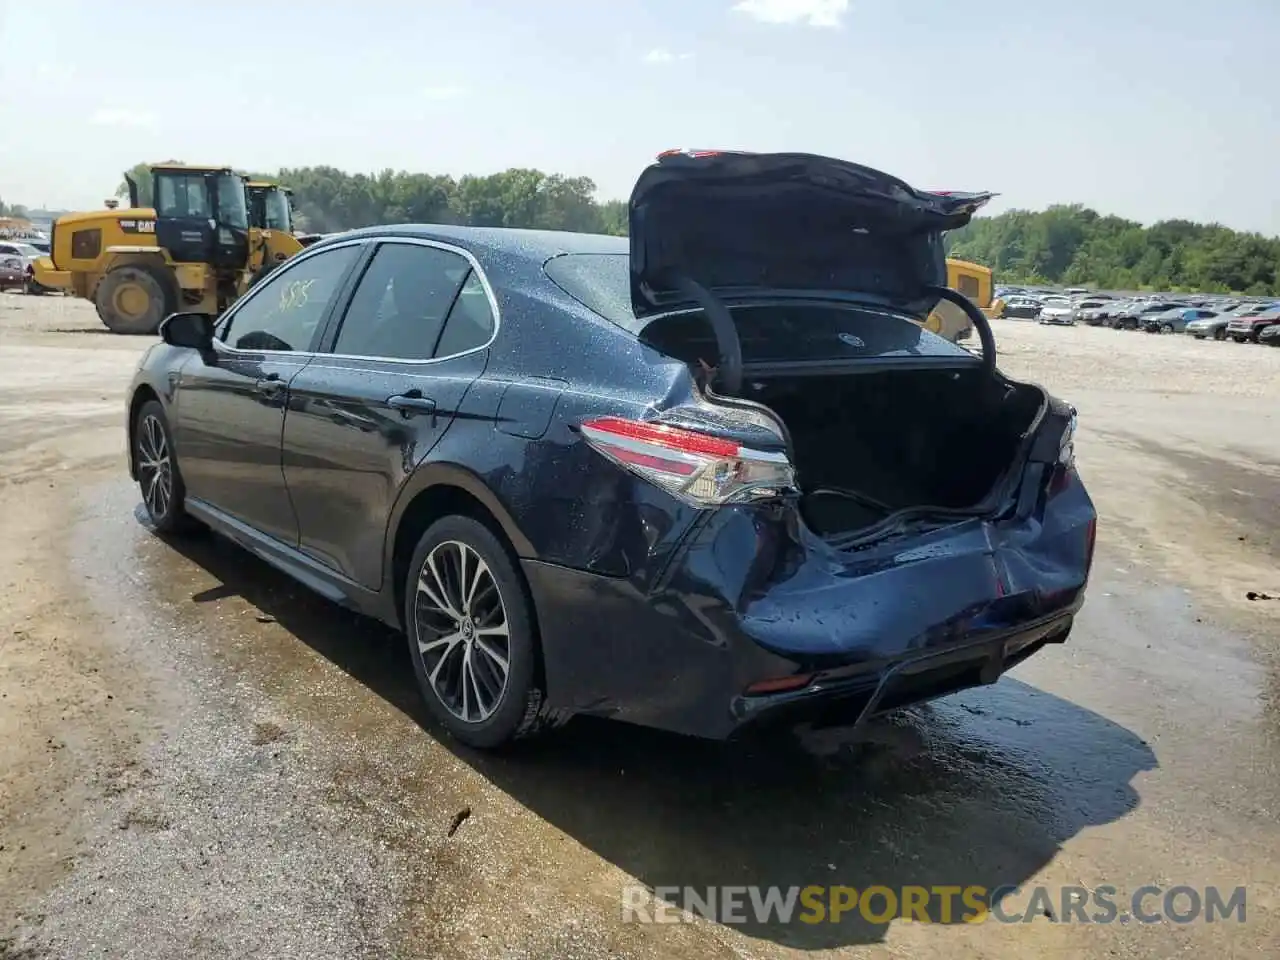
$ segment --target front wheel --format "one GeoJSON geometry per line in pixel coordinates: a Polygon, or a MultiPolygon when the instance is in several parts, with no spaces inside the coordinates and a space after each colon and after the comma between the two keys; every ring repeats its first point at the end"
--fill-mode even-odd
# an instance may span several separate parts
{"type": "Polygon", "coordinates": [[[1169,323],[1164,323],[1160,328],[1160,333],[1165,334],[1170,334],[1175,332],[1173,325],[1169,323]]]}
{"type": "Polygon", "coordinates": [[[1246,342],[1246,337],[1237,336],[1233,335],[1232,338],[1234,342],[1242,344],[1246,342]]]}
{"type": "Polygon", "coordinates": [[[156,530],[162,533],[182,532],[193,524],[184,508],[185,487],[175,459],[171,432],[162,406],[157,400],[149,400],[142,405],[135,419],[133,435],[133,454],[135,471],[146,510],[156,530]]]}
{"type": "Polygon", "coordinates": [[[1222,341],[1226,339],[1226,335],[1225,330],[1220,328],[1214,331],[1214,341],[1222,341]]]}
{"type": "Polygon", "coordinates": [[[173,300],[165,283],[155,270],[147,267],[126,266],[113,269],[99,283],[94,296],[94,302],[101,320],[114,333],[132,335],[156,333],[162,320],[174,309],[173,300]]]}
{"type": "Polygon", "coordinates": [[[470,517],[455,515],[439,519],[422,535],[409,566],[405,590],[405,629],[420,690],[431,713],[456,739],[472,747],[494,749],[535,731],[543,696],[536,682],[537,647],[534,621],[525,583],[505,547],[488,527],[470,517]]]}

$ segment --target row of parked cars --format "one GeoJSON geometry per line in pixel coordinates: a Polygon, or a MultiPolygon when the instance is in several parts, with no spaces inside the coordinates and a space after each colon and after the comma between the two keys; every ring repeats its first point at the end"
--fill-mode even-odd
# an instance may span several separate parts
{"type": "Polygon", "coordinates": [[[1014,288],[1003,288],[995,293],[1003,305],[996,315],[1012,319],[1034,319],[1042,324],[1071,326],[1080,323],[1126,330],[1141,330],[1151,333],[1183,333],[1199,339],[1232,340],[1239,343],[1252,342],[1280,346],[1280,300],[1220,297],[1173,297],[1154,295],[1126,297],[1102,293],[1077,292],[1051,293],[1014,288]]]}
{"type": "Polygon", "coordinates": [[[25,293],[43,293],[45,289],[35,282],[33,264],[36,259],[49,253],[49,241],[43,237],[12,237],[0,236],[0,292],[12,288],[21,288],[25,293]]]}

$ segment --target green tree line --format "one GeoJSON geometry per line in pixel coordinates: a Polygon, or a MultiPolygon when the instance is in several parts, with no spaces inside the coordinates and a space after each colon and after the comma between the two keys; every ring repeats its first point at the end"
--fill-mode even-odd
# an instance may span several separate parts
{"type": "Polygon", "coordinates": [[[1119,217],[1102,215],[1081,205],[1056,205],[1042,211],[1012,210],[996,216],[978,218],[947,237],[948,254],[992,267],[998,283],[1059,284],[1122,290],[1225,292],[1265,295],[1280,292],[1280,239],[1232,230],[1217,224],[1206,225],[1183,220],[1160,221],[1148,227],[1119,217]]]}
{"type": "MultiPolygon", "coordinates": [[[[627,227],[626,203],[620,200],[598,201],[595,183],[588,177],[569,177],[526,168],[514,168],[487,175],[450,176],[387,170],[374,174],[351,174],[329,166],[286,168],[271,175],[245,171],[251,177],[280,183],[292,189],[298,230],[330,232],[378,224],[414,222],[551,229],[624,235],[627,227]]],[[[152,202],[150,177],[147,164],[138,164],[128,172],[139,185],[139,202],[147,206],[152,202]]],[[[121,197],[128,195],[124,182],[116,192],[121,197]]]]}
{"type": "MultiPolygon", "coordinates": [[[[1184,290],[1270,294],[1280,291],[1280,239],[1182,220],[1161,221],[1146,228],[1138,222],[1101,214],[1080,205],[1058,205],[1042,211],[1012,210],[994,217],[981,217],[947,237],[948,254],[992,267],[1000,282],[1079,285],[1125,290],[1184,290]]],[[[292,187],[299,230],[329,232],[383,223],[418,222],[572,230],[623,235],[628,227],[625,201],[599,200],[593,180],[518,167],[487,175],[451,176],[388,170],[372,174],[350,173],[328,166],[285,168],[273,174],[250,174],[292,187]]],[[[144,163],[129,172],[139,182],[142,203],[150,204],[150,178],[144,163]]]]}

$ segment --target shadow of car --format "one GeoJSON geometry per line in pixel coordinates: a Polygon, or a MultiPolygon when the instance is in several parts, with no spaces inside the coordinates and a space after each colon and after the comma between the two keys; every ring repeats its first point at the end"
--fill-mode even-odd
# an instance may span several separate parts
{"type": "MultiPolygon", "coordinates": [[[[572,721],[554,737],[531,741],[500,754],[470,749],[453,738],[424,709],[403,642],[393,630],[322,600],[283,574],[219,537],[165,538],[172,548],[220,581],[189,598],[195,606],[239,596],[303,644],[416,723],[494,787],[601,859],[634,878],[650,893],[666,888],[847,886],[856,888],[1027,887],[1068,841],[1085,830],[1116,821],[1140,806],[1133,778],[1159,766],[1152,748],[1132,731],[1088,709],[1012,678],[877,721],[850,737],[846,729],[791,728],[718,743],[584,717],[572,721]]],[[[852,910],[838,919],[816,924],[749,918],[734,928],[749,936],[808,951],[883,942],[894,920],[874,923],[852,910]]],[[[371,766],[397,771],[387,789],[409,791],[413,796],[378,799],[416,807],[419,793],[430,794],[429,774],[402,769],[396,747],[372,737],[361,747],[371,766]]],[[[1026,895],[1008,900],[1010,913],[1026,908],[1026,895]]],[[[933,905],[930,920],[944,923],[939,904],[933,905]]],[[[960,923],[959,900],[950,921],[960,923]]]]}

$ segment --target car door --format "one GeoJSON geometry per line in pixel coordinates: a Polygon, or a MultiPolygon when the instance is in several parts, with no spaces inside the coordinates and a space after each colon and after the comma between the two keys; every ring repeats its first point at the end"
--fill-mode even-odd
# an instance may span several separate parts
{"type": "Polygon", "coordinates": [[[287,545],[297,546],[298,524],[285,487],[281,464],[281,438],[290,382],[307,363],[321,336],[329,310],[343,282],[363,251],[358,241],[309,253],[280,268],[231,309],[215,331],[214,351],[210,358],[194,357],[181,368],[175,425],[176,446],[187,495],[287,545]]]}
{"type": "Polygon", "coordinates": [[[482,373],[497,324],[497,303],[475,260],[460,249],[422,240],[390,239],[379,242],[344,310],[333,313],[322,351],[293,379],[283,442],[284,472],[299,522],[301,551],[369,590],[382,587],[384,545],[389,516],[401,486],[447,430],[470,384],[482,373]]]}

